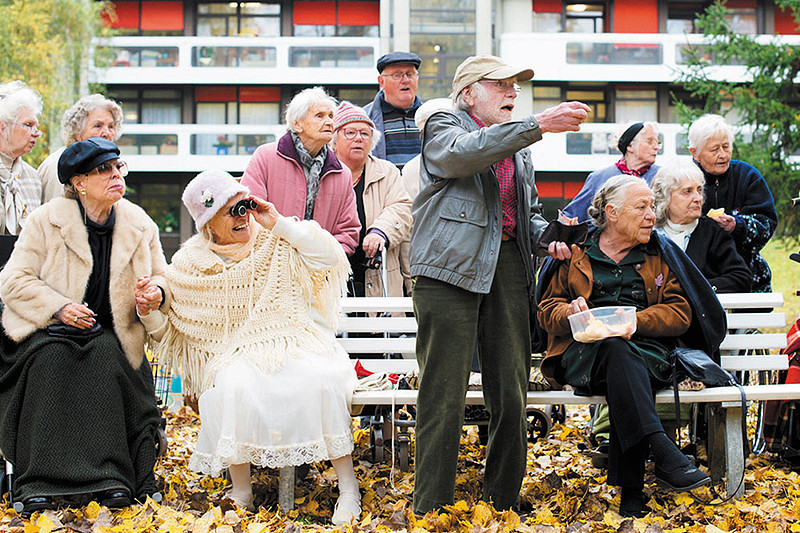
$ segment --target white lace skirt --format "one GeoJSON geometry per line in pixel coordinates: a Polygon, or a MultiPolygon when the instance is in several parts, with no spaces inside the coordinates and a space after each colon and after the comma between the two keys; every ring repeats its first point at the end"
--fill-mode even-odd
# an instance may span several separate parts
{"type": "Polygon", "coordinates": [[[265,374],[248,361],[240,359],[216,374],[214,386],[199,397],[201,427],[196,448],[188,463],[191,470],[216,476],[229,465],[247,463],[273,468],[297,465],[345,456],[353,451],[352,421],[349,411],[350,400],[356,379],[352,363],[343,349],[337,344],[337,356],[328,357],[302,352],[289,357],[284,368],[275,373],[265,374]]]}

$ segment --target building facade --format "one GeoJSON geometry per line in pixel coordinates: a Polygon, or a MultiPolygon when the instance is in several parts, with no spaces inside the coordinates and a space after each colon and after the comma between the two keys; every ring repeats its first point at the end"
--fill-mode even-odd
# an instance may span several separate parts
{"type": "MultiPolygon", "coordinates": [[[[105,22],[121,35],[98,43],[100,53],[91,69],[91,80],[105,84],[107,94],[121,103],[126,117],[120,147],[131,169],[129,196],[149,212],[160,226],[168,256],[193,232],[190,218],[180,205],[180,192],[195,173],[215,166],[241,174],[257,145],[274,140],[286,131],[282,113],[291,97],[305,87],[323,85],[334,97],[364,106],[378,90],[375,62],[381,54],[394,50],[410,50],[421,56],[419,95],[424,99],[447,96],[456,66],[468,55],[487,53],[499,55],[509,62],[532,67],[536,74],[532,84],[525,83],[514,114],[523,116],[566,100],[582,100],[594,110],[581,132],[551,136],[532,147],[540,194],[548,216],[576,194],[588,172],[616,162],[619,154],[609,146],[611,138],[625,122],[653,120],[662,124],[663,157],[689,154],[671,100],[672,93],[691,103],[674,82],[684,60],[682,51],[688,43],[700,43],[694,19],[709,3],[675,0],[610,0],[581,3],[568,0],[282,0],[251,2],[203,0],[114,0],[115,14],[105,22]]],[[[738,32],[797,39],[794,21],[770,0],[728,0],[732,25],[738,32]]],[[[739,67],[720,67],[720,74],[734,80],[744,75],[739,67]]]]}

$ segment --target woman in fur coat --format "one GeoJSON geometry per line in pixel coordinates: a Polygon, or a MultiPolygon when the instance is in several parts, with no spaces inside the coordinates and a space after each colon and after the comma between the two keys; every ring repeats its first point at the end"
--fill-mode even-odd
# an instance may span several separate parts
{"type": "MultiPolygon", "coordinates": [[[[24,505],[23,514],[53,508],[58,500],[89,494],[107,507],[122,507],[155,492],[154,466],[156,458],[155,444],[160,422],[151,369],[144,353],[146,334],[131,296],[138,278],[145,277],[162,286],[166,266],[156,224],[137,206],[123,199],[127,166],[119,158],[119,147],[104,138],[94,137],[69,146],[59,158],[58,178],[65,187],[64,197],[56,198],[32,212],[0,277],[0,295],[3,303],[2,322],[4,333],[0,347],[0,449],[15,468],[14,494],[24,505]]],[[[153,308],[161,304],[164,293],[156,288],[146,301],[153,308]]]]}

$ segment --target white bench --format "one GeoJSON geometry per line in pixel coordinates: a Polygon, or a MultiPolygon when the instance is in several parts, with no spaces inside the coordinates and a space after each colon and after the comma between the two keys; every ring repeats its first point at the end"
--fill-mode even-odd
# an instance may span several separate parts
{"type": "MultiPolygon", "coordinates": [[[[786,346],[785,333],[746,333],[746,330],[783,328],[787,325],[783,312],[747,312],[753,309],[775,309],[784,305],[781,293],[719,294],[720,301],[726,310],[729,330],[721,346],[721,366],[732,372],[769,372],[788,368],[787,356],[775,353],[786,346]],[[763,354],[738,355],[745,350],[767,352],[763,354]]],[[[728,491],[741,493],[743,489],[738,483],[744,468],[743,446],[741,431],[741,397],[738,387],[721,387],[680,393],[681,403],[714,403],[716,414],[709,430],[709,458],[712,477],[716,482],[725,474],[728,484],[728,491]]],[[[412,317],[378,316],[374,317],[343,317],[339,328],[345,335],[356,332],[387,334],[388,338],[343,338],[339,341],[355,360],[360,354],[371,353],[400,354],[401,359],[367,359],[360,361],[369,371],[406,373],[416,368],[415,353],[416,320],[412,317]]],[[[343,311],[380,313],[413,311],[411,298],[346,298],[343,304],[343,311]]],[[[416,403],[417,390],[357,391],[353,398],[353,405],[403,405],[416,403]]],[[[577,396],[572,391],[529,391],[527,397],[527,405],[573,405],[606,403],[604,397],[577,396]]],[[[800,399],[800,385],[782,385],[758,384],[743,387],[748,401],[800,399]]],[[[483,404],[482,391],[469,391],[464,399],[466,405],[483,404]]],[[[674,399],[672,391],[666,390],[656,394],[656,403],[672,403],[674,399]]]]}

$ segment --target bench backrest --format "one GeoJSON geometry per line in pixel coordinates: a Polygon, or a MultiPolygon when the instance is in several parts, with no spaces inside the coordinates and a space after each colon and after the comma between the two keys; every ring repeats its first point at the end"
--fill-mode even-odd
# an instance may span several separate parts
{"type": "MultiPolygon", "coordinates": [[[[378,316],[344,316],[340,319],[339,330],[342,336],[339,340],[346,351],[355,359],[365,353],[399,354],[403,359],[370,360],[364,365],[372,371],[406,372],[416,367],[415,351],[417,323],[413,316],[386,316],[387,313],[413,313],[412,299],[404,297],[364,297],[360,298],[345,298],[343,302],[343,313],[378,313],[378,316]],[[360,338],[347,337],[352,333],[374,333],[384,337],[360,338]]],[[[785,314],[774,310],[783,306],[782,293],[735,293],[718,295],[722,306],[727,310],[728,332],[721,346],[721,365],[729,371],[779,370],[788,368],[787,356],[775,353],[786,346],[786,333],[752,333],[751,330],[780,329],[786,327],[785,314]],[[773,309],[773,312],[751,312],[755,310],[773,309]],[[756,349],[763,353],[755,354],[756,349]]]]}

